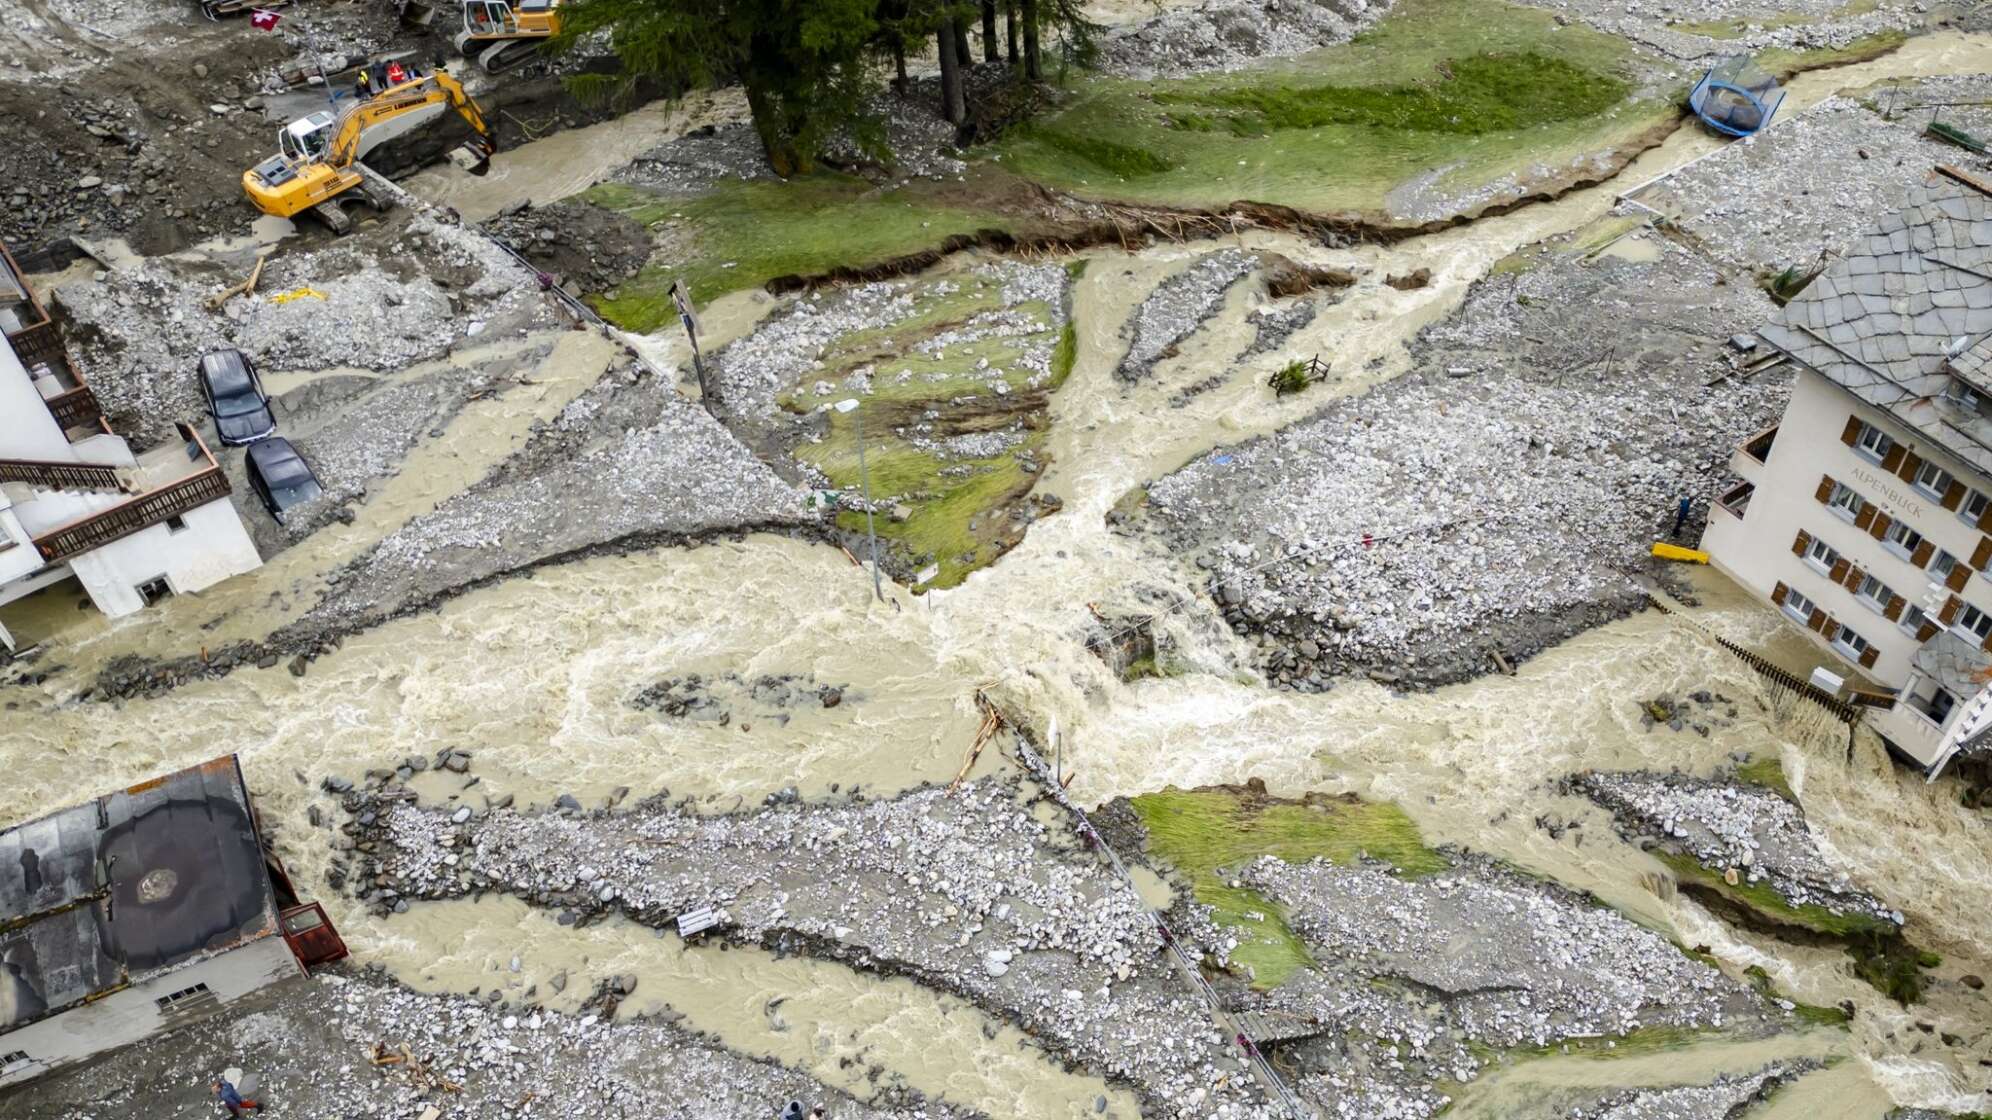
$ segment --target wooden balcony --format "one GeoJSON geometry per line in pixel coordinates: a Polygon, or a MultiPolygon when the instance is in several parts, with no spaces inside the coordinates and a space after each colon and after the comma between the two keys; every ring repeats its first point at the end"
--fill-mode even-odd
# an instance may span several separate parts
{"type": "Polygon", "coordinates": [[[193,429],[183,424],[178,426],[190,469],[113,507],[44,532],[33,541],[46,563],[55,564],[104,546],[229,495],[231,488],[223,471],[193,429]]]}
{"type": "Polygon", "coordinates": [[[44,489],[120,492],[124,487],[116,468],[95,464],[0,458],[0,483],[17,482],[44,489]]]}

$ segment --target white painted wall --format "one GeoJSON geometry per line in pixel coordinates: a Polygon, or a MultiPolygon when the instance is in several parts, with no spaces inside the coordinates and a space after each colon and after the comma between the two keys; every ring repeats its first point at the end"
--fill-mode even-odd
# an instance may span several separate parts
{"type": "Polygon", "coordinates": [[[194,593],[232,576],[255,570],[263,562],[229,500],[223,499],[200,506],[182,516],[186,529],[176,532],[161,523],[106,546],[70,559],[71,567],[99,610],[113,618],[134,612],[145,606],[137,588],[163,576],[174,594],[194,593]]]}
{"type": "MultiPolygon", "coordinates": [[[[1972,488],[1992,496],[1992,481],[1934,446],[1932,441],[1810,371],[1800,371],[1767,463],[1760,466],[1740,454],[1733,460],[1741,476],[1757,485],[1744,519],[1713,505],[1702,543],[1716,566],[1767,601],[1777,582],[1796,589],[1877,647],[1879,655],[1873,668],[1847,667],[1893,689],[1912,683],[1911,658],[1919,646],[1916,638],[1793,554],[1792,545],[1800,529],[1821,540],[1932,615],[1950,592],[1864,531],[1838,517],[1815,498],[1823,474],[1847,484],[1895,520],[1904,521],[1963,563],[1969,562],[1983,533],[1840,441],[1849,415],[1854,412],[1927,461],[1934,461],[1972,488]]],[[[1906,752],[1935,751],[1942,732],[1918,713],[1899,706],[1876,725],[1906,752]]],[[[1975,573],[1957,595],[1967,602],[1992,612],[1992,581],[1975,573]]],[[[1794,623],[1824,649],[1842,656],[1813,631],[1794,623]]]]}
{"type": "Polygon", "coordinates": [[[305,975],[281,935],[273,933],[244,946],[194,962],[96,1001],[0,1035],[0,1054],[25,1051],[30,1063],[0,1075],[0,1088],[33,1079],[51,1071],[149,1037],[169,1025],[155,999],[205,982],[220,1004],[216,1011],[274,984],[305,975]]]}
{"type": "Polygon", "coordinates": [[[68,441],[49,413],[46,404],[10,345],[0,338],[0,457],[72,461],[68,441]]]}

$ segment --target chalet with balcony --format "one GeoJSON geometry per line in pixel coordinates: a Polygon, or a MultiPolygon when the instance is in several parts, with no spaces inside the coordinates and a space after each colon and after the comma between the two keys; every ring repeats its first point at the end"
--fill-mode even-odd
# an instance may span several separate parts
{"type": "Polygon", "coordinates": [[[226,756],[0,831],[0,1089],[164,1031],[199,1021],[275,984],[306,975],[310,967],[346,956],[345,947],[318,904],[300,902],[285,871],[261,840],[255,809],[235,756],[226,756]]]}
{"type": "Polygon", "coordinates": [[[1992,750],[1984,738],[1958,734],[1958,718],[1985,687],[1992,660],[1992,183],[1947,168],[1911,190],[1905,204],[1795,298],[1757,335],[1799,369],[1780,425],[1745,440],[1730,459],[1739,481],[1713,503],[1703,543],[1714,564],[1773,604],[1824,649],[1895,696],[1894,706],[1874,712],[1872,721],[1895,752],[1933,774],[1962,749],[1992,750]]]}
{"type": "MultiPolygon", "coordinates": [[[[0,323],[6,343],[0,346],[0,607],[63,580],[78,579],[98,609],[110,616],[129,614],[160,594],[192,592],[260,566],[260,558],[229,501],[230,485],[198,433],[182,424],[179,439],[138,456],[110,429],[88,385],[70,360],[57,331],[10,256],[0,246],[0,323]]],[[[0,647],[13,649],[14,639],[0,624],[0,647]]]]}

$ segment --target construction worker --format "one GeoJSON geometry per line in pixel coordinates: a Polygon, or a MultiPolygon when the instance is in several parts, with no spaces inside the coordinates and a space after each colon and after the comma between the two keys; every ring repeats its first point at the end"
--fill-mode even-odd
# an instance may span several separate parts
{"type": "Polygon", "coordinates": [[[358,71],[355,80],[355,91],[357,99],[361,101],[368,100],[372,93],[369,68],[362,66],[358,71]]]}

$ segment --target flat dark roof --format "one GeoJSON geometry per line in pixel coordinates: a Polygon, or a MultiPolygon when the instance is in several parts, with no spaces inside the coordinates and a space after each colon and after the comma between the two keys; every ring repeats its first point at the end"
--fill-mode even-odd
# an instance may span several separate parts
{"type": "Polygon", "coordinates": [[[254,826],[249,796],[236,759],[232,754],[98,798],[0,832],[0,1036],[81,1002],[185,963],[278,932],[276,894],[254,826]]]}

